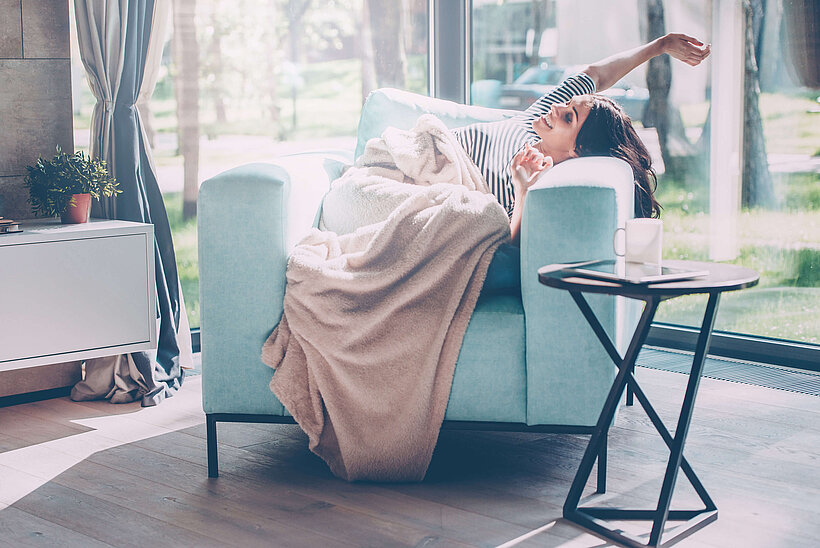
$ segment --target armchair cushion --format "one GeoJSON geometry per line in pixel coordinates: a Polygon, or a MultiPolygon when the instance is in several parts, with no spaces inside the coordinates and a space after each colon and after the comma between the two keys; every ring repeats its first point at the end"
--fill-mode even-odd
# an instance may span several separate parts
{"type": "Polygon", "coordinates": [[[471,317],[469,325],[464,337],[456,366],[444,420],[525,423],[527,419],[526,391],[527,379],[525,352],[525,325],[522,304],[518,295],[487,295],[482,293],[471,317]]]}
{"type": "Polygon", "coordinates": [[[520,247],[510,244],[502,244],[495,253],[488,270],[481,293],[487,295],[506,294],[515,295],[520,298],[520,247]]]}

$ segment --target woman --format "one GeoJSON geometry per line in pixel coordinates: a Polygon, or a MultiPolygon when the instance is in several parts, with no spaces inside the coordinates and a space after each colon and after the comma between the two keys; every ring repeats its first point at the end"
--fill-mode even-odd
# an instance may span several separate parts
{"type": "Polygon", "coordinates": [[[454,130],[456,137],[479,168],[491,189],[511,217],[511,235],[513,244],[518,242],[524,201],[528,190],[542,172],[557,163],[580,156],[611,156],[623,159],[632,166],[636,182],[635,216],[659,217],[660,206],[653,196],[657,182],[648,151],[639,138],[625,112],[608,98],[593,93],[607,89],[636,67],[654,57],[665,53],[694,67],[709,55],[711,47],[688,35],[672,33],[637,48],[620,53],[585,67],[579,74],[567,79],[557,88],[543,96],[520,115],[498,122],[475,124],[454,130]]]}

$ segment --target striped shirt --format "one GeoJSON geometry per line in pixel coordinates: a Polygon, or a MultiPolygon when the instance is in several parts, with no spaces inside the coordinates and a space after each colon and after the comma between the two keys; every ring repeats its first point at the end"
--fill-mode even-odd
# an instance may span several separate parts
{"type": "Polygon", "coordinates": [[[565,79],[560,85],[540,98],[522,113],[501,121],[478,123],[453,129],[455,136],[479,169],[492,192],[511,217],[514,203],[514,193],[511,170],[511,161],[515,154],[527,143],[532,144],[540,140],[532,128],[533,121],[549,112],[552,104],[566,102],[574,96],[595,93],[595,82],[584,72],[565,79]]]}

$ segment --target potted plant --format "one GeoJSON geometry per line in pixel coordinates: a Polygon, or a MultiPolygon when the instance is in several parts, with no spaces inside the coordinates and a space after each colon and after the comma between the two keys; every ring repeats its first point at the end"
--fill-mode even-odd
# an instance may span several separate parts
{"type": "Polygon", "coordinates": [[[48,217],[59,216],[64,224],[88,222],[90,214],[90,201],[92,197],[99,200],[101,196],[109,197],[123,192],[117,188],[118,184],[108,172],[105,161],[92,159],[79,152],[71,154],[62,151],[58,145],[56,154],[50,161],[40,157],[34,166],[26,166],[28,173],[25,179],[25,184],[29,191],[29,202],[35,215],[48,217]]]}

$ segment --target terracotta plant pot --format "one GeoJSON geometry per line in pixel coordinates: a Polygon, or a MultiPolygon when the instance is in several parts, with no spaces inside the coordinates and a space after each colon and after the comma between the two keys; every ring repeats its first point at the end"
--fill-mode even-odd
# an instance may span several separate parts
{"type": "Polygon", "coordinates": [[[88,222],[90,216],[91,202],[91,195],[87,193],[83,194],[74,194],[73,196],[74,204],[70,204],[61,215],[61,220],[63,224],[75,224],[88,222]]]}

